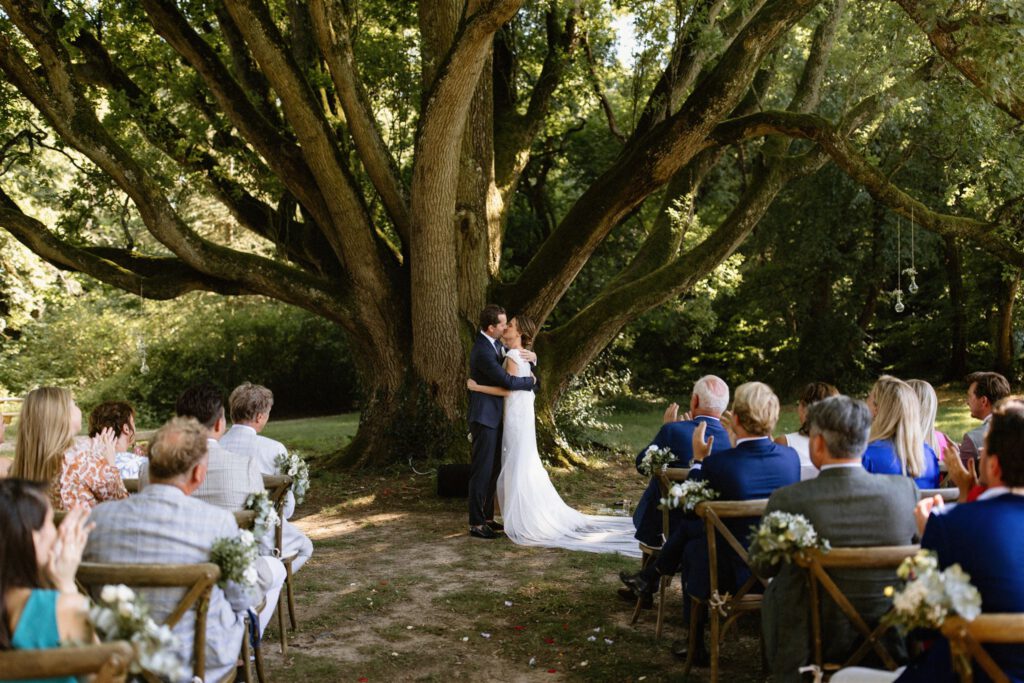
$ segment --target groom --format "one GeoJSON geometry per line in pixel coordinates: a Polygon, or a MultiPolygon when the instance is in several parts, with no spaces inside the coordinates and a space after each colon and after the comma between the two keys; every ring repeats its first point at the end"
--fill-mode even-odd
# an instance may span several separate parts
{"type": "MultiPolygon", "coordinates": [[[[469,487],[469,514],[470,536],[491,540],[501,528],[494,520],[494,501],[497,478],[499,473],[503,410],[503,397],[470,391],[468,417],[472,448],[472,460],[469,487]]],[[[481,385],[502,387],[511,390],[532,390],[536,381],[535,377],[515,377],[507,373],[502,366],[505,350],[501,340],[507,326],[506,310],[499,306],[490,303],[480,313],[479,332],[470,353],[470,377],[481,385]]]]}

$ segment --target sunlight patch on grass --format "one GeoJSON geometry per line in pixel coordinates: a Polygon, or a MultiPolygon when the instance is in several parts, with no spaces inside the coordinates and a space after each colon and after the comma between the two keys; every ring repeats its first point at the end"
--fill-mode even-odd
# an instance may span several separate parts
{"type": "Polygon", "coordinates": [[[328,517],[321,519],[322,515],[314,515],[309,518],[315,526],[309,530],[307,535],[314,541],[318,541],[339,537],[366,528],[398,521],[406,517],[408,513],[380,513],[355,519],[348,518],[328,517]]]}

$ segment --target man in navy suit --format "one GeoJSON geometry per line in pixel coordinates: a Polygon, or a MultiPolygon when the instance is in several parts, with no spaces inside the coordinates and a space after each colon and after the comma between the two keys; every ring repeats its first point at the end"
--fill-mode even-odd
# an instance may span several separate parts
{"type": "MultiPolygon", "coordinates": [[[[723,380],[713,375],[707,375],[699,379],[694,385],[690,401],[689,412],[679,420],[678,416],[678,404],[672,403],[665,412],[663,425],[650,445],[636,456],[637,471],[646,452],[651,446],[670,449],[676,459],[669,466],[676,468],[689,467],[692,456],[692,435],[699,423],[706,423],[706,433],[714,439],[713,446],[716,452],[730,447],[727,432],[721,423],[721,416],[729,403],[729,387],[723,380]]],[[[652,477],[634,512],[633,521],[637,530],[635,536],[641,543],[658,548],[663,543],[662,514],[658,507],[661,496],[657,478],[652,477]]],[[[670,525],[675,527],[682,515],[681,511],[673,511],[670,525]]]]}
{"type": "MultiPolygon", "coordinates": [[[[720,494],[718,500],[750,500],[766,498],[777,488],[798,482],[800,478],[800,458],[792,448],[773,443],[770,436],[778,419],[780,407],[778,399],[768,386],[759,382],[747,382],[736,389],[731,427],[736,439],[734,447],[713,453],[714,437],[705,440],[706,423],[698,424],[693,432],[692,443],[693,463],[689,476],[692,481],[707,481],[710,487],[720,494]]],[[[702,524],[694,517],[674,528],[659,554],[657,561],[636,575],[619,575],[624,583],[640,595],[657,582],[660,576],[672,574],[682,566],[685,593],[706,600],[711,592],[706,542],[702,524]]],[[[749,527],[759,522],[757,518],[730,520],[728,526],[741,543],[747,544],[749,527]]],[[[723,548],[719,566],[728,573],[735,573],[738,580],[743,581],[742,569],[732,566],[729,548],[723,548]]],[[[701,666],[709,659],[700,636],[694,662],[701,666]]],[[[680,657],[687,656],[683,643],[673,644],[673,652],[680,657]]],[[[697,627],[703,632],[703,619],[697,627]]]]}
{"type": "MultiPolygon", "coordinates": [[[[496,483],[500,468],[501,431],[503,414],[503,397],[470,391],[468,417],[472,446],[472,460],[469,487],[469,522],[471,535],[480,538],[496,538],[495,531],[502,529],[493,519],[496,483]]],[[[499,306],[490,303],[480,313],[480,329],[470,353],[470,377],[481,385],[502,387],[511,390],[532,390],[536,381],[534,377],[515,377],[506,372],[502,364],[505,350],[501,338],[507,326],[506,310],[499,306]]]]}

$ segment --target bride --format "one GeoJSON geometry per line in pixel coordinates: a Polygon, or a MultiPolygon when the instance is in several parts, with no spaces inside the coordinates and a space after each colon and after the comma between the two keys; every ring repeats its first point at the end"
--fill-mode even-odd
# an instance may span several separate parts
{"type": "MultiPolygon", "coordinates": [[[[505,397],[500,472],[497,482],[497,496],[506,535],[517,544],[639,556],[640,552],[634,536],[635,529],[630,517],[587,516],[566,505],[554,487],[541,461],[537,446],[534,411],[535,394],[531,391],[510,391],[504,388],[479,385],[471,379],[467,383],[470,390],[505,397]]],[[[520,351],[524,348],[531,349],[537,330],[536,323],[521,314],[509,322],[502,340],[508,348],[505,358],[505,370],[513,376],[529,376],[532,367],[521,358],[520,351]]]]}

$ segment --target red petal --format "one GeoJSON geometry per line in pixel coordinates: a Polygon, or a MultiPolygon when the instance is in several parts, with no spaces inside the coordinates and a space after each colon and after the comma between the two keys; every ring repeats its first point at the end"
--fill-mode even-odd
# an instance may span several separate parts
{"type": "Polygon", "coordinates": [[[548,673],[550,674],[557,673],[557,670],[555,669],[548,669],[547,672],[548,673]]]}

